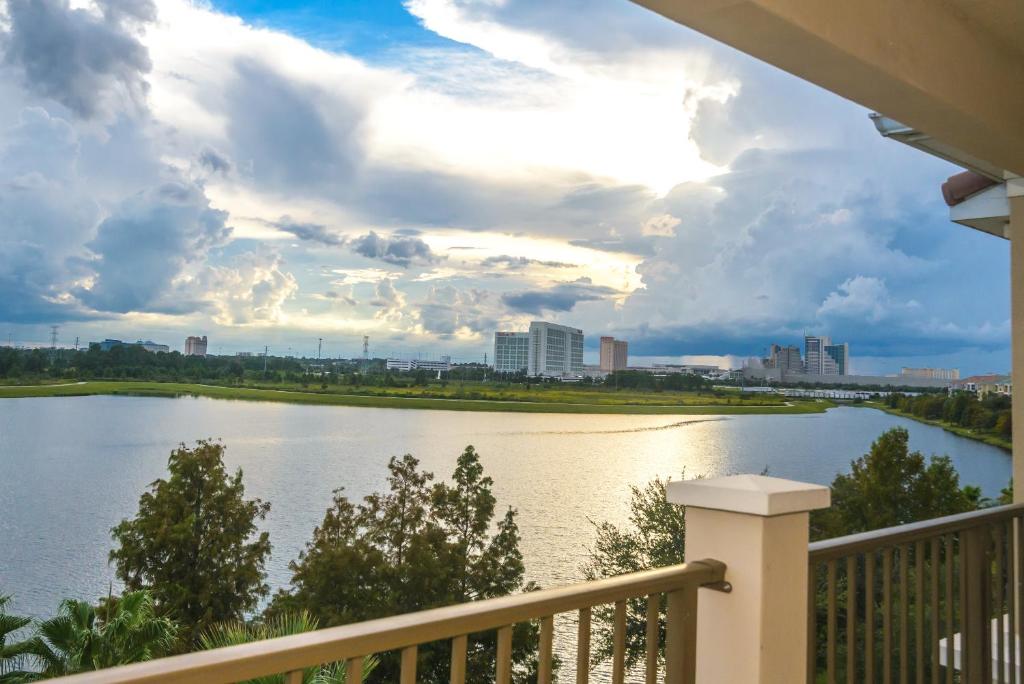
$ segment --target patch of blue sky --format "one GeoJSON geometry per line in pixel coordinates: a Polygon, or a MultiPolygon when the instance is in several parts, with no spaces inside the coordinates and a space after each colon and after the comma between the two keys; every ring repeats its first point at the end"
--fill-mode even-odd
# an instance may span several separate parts
{"type": "Polygon", "coordinates": [[[373,61],[384,59],[397,48],[433,48],[450,47],[457,44],[423,28],[418,19],[407,11],[400,0],[213,0],[212,5],[219,11],[238,16],[253,25],[286,32],[323,49],[346,53],[373,61]]]}

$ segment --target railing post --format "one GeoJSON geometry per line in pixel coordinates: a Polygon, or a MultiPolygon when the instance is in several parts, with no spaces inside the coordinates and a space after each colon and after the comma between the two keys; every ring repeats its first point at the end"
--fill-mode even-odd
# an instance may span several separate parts
{"type": "Polygon", "coordinates": [[[807,671],[809,510],[828,507],[831,495],[828,487],[755,475],[743,475],[669,483],[668,501],[686,506],[686,559],[712,558],[726,563],[726,579],[732,586],[731,594],[702,588],[697,607],[697,629],[696,680],[704,684],[803,682],[807,671]]]}
{"type": "Polygon", "coordinates": [[[961,581],[964,585],[964,604],[962,608],[962,643],[961,647],[962,671],[967,682],[991,682],[992,661],[990,619],[989,615],[991,572],[988,550],[989,527],[983,526],[963,531],[960,535],[961,550],[961,581]]]}

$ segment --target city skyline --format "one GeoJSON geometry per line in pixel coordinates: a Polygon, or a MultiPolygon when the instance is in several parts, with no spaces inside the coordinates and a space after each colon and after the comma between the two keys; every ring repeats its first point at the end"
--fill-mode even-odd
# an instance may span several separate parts
{"type": "Polygon", "coordinates": [[[511,0],[501,3],[436,0],[361,2],[306,8],[247,0],[63,3],[56,0],[8,0],[0,122],[6,144],[0,152],[0,323],[3,338],[46,345],[50,325],[60,325],[64,339],[152,339],[176,346],[197,330],[211,337],[211,352],[293,348],[311,356],[320,337],[347,356],[358,356],[363,334],[383,351],[445,348],[458,358],[483,358],[494,330],[519,330],[538,317],[584,329],[593,340],[607,335],[630,341],[630,356],[645,362],[753,357],[776,340],[797,338],[803,330],[825,331],[855,347],[857,371],[893,374],[901,367],[959,367],[967,374],[1009,367],[1007,246],[969,231],[951,229],[937,186],[957,168],[879,138],[863,109],[624,2],[587,2],[593,32],[575,31],[580,4],[511,0]],[[38,51],[39,35],[89,51],[116,44],[108,62],[38,51]]]}

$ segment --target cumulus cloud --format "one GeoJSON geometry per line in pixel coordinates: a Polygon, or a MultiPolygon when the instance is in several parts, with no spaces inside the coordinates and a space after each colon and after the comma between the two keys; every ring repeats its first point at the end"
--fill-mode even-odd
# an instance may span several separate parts
{"type": "Polygon", "coordinates": [[[283,260],[280,254],[265,249],[241,254],[226,265],[212,267],[204,271],[196,280],[215,312],[213,318],[218,324],[232,326],[282,323],[288,319],[283,306],[298,292],[298,284],[294,276],[283,268],[283,260]]]}
{"type": "Polygon", "coordinates": [[[351,240],[350,246],[353,252],[367,258],[376,259],[402,267],[407,268],[414,263],[435,263],[441,258],[434,254],[428,244],[419,237],[398,235],[390,237],[384,237],[372,231],[366,234],[351,240]]]}
{"type": "MultiPolygon", "coordinates": [[[[858,275],[841,283],[835,291],[830,292],[817,311],[817,315],[821,317],[835,316],[865,320],[871,323],[878,323],[889,316],[893,306],[888,289],[883,279],[875,277],[867,277],[858,275]]],[[[914,307],[913,303],[906,306],[914,307]]]]}
{"type": "Polygon", "coordinates": [[[100,223],[96,237],[86,245],[94,256],[86,262],[93,275],[90,283],[75,290],[77,297],[92,309],[118,313],[151,311],[177,313],[188,312],[192,306],[186,292],[174,288],[175,281],[188,266],[204,259],[210,248],[224,244],[230,234],[226,212],[211,208],[209,201],[197,185],[183,183],[168,183],[129,198],[109,217],[100,223]]]}
{"type": "Polygon", "coordinates": [[[491,293],[476,288],[465,290],[449,285],[431,287],[424,300],[418,303],[420,325],[425,332],[436,335],[442,339],[451,339],[461,334],[471,337],[476,337],[496,329],[497,320],[494,314],[494,298],[491,293]]]}
{"type": "Polygon", "coordinates": [[[404,293],[395,286],[394,279],[387,277],[377,282],[374,288],[374,297],[368,301],[370,306],[377,309],[374,315],[377,320],[391,322],[401,322],[405,316],[405,310],[407,299],[404,293]]]}
{"type": "Polygon", "coordinates": [[[128,103],[143,107],[147,90],[145,74],[152,68],[148,52],[138,37],[139,25],[156,19],[156,7],[150,0],[98,0],[99,15],[87,9],[72,9],[67,0],[7,0],[9,27],[0,39],[5,62],[22,72],[23,82],[31,91],[59,102],[80,117],[89,118],[102,114],[111,115],[120,104],[128,103]]]}

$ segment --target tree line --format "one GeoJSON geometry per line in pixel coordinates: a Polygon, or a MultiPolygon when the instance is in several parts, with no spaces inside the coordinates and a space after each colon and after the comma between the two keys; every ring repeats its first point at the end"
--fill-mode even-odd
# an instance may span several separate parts
{"type": "Polygon", "coordinates": [[[1008,441],[1012,436],[1011,397],[992,393],[980,398],[973,393],[967,392],[958,392],[951,394],[924,394],[912,396],[894,392],[885,398],[884,403],[890,408],[922,419],[940,421],[956,426],[995,436],[1008,441]]]}

